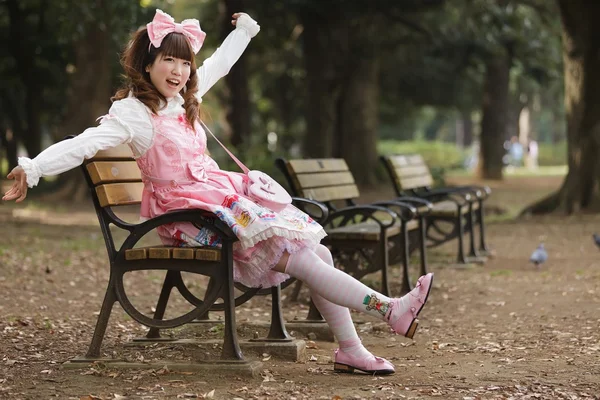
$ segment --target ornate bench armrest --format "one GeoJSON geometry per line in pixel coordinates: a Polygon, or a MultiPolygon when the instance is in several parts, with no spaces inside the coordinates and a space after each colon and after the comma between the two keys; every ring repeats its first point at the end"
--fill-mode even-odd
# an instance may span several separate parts
{"type": "Polygon", "coordinates": [[[465,191],[457,190],[452,190],[449,188],[440,188],[438,189],[432,189],[428,191],[419,192],[417,195],[426,199],[429,199],[433,202],[441,200],[446,200],[454,202],[458,206],[463,206],[474,200],[471,195],[465,191]]]}
{"type": "Polygon", "coordinates": [[[370,205],[361,205],[355,206],[346,207],[332,211],[330,213],[327,223],[330,224],[336,219],[341,218],[341,221],[335,226],[344,226],[351,222],[363,222],[371,220],[377,223],[383,231],[393,226],[399,217],[395,212],[385,207],[370,205]],[[375,213],[386,214],[389,218],[389,220],[383,220],[374,215],[375,213]],[[356,221],[357,217],[362,218],[362,220],[356,221]]]}
{"type": "Polygon", "coordinates": [[[401,196],[393,200],[395,201],[400,201],[412,204],[414,206],[416,206],[417,214],[420,215],[426,215],[430,213],[433,209],[433,203],[425,199],[413,196],[401,196]],[[424,206],[428,209],[424,210],[421,210],[421,206],[424,206]]]}
{"type": "Polygon", "coordinates": [[[329,216],[329,211],[327,207],[322,203],[317,201],[299,197],[292,197],[292,203],[297,207],[319,223],[322,224],[326,222],[329,216]],[[313,215],[313,213],[306,210],[307,206],[315,208],[319,210],[321,214],[319,216],[313,215]]]}
{"type": "Polygon", "coordinates": [[[490,187],[486,186],[470,185],[463,185],[459,186],[452,186],[448,188],[453,189],[468,191],[475,193],[478,199],[484,199],[490,196],[492,191],[490,187]]]}
{"type": "Polygon", "coordinates": [[[398,213],[400,217],[403,221],[409,221],[413,219],[418,215],[418,211],[412,204],[398,200],[391,200],[389,201],[380,201],[371,203],[371,205],[384,207],[389,208],[398,213]]]}

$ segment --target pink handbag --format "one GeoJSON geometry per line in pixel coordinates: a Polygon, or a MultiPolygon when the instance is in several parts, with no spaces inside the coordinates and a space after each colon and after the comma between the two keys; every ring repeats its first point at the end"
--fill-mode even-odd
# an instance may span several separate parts
{"type": "Polygon", "coordinates": [[[284,188],[276,181],[267,174],[258,170],[250,170],[219,141],[206,125],[205,123],[201,121],[202,125],[224,149],[242,170],[246,174],[248,183],[247,190],[247,196],[260,205],[270,209],[275,212],[279,212],[292,202],[292,198],[284,188]]]}

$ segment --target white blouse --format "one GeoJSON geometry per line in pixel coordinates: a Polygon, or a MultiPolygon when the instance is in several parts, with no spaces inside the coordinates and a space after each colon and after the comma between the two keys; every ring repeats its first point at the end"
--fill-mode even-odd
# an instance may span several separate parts
{"type": "MultiPolygon", "coordinates": [[[[18,163],[26,173],[28,186],[32,187],[38,184],[40,177],[57,175],[78,166],[86,159],[93,157],[97,152],[125,143],[129,144],[136,157],[143,155],[151,146],[153,138],[153,129],[148,108],[134,96],[113,102],[108,117],[102,118],[99,126],[86,129],[84,132],[72,139],[59,142],[47,148],[33,159],[19,156],[18,163]]],[[[198,83],[197,97],[201,103],[204,94],[221,78],[226,75],[245,50],[250,41],[260,30],[259,24],[246,14],[242,14],[237,20],[235,28],[211,57],[207,58],[197,71],[198,83]]],[[[159,111],[159,115],[180,114],[184,102],[182,96],[178,95],[168,101],[167,105],[159,111]]]]}

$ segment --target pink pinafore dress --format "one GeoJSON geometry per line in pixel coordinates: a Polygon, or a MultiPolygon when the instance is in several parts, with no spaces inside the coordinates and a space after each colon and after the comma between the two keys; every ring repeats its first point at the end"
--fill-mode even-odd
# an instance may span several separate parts
{"type": "MultiPolygon", "coordinates": [[[[245,196],[245,174],[221,170],[213,159],[205,153],[207,136],[198,123],[195,130],[190,127],[183,109],[180,115],[150,115],[154,130],[153,143],[146,153],[137,159],[145,186],[142,198],[141,218],[151,218],[173,210],[196,208],[211,211],[230,227],[239,239],[234,245],[233,260],[234,280],[250,287],[269,287],[282,282],[290,276],[272,270],[284,252],[294,253],[305,247],[314,248],[325,235],[322,227],[307,215],[290,204],[278,214],[257,204],[245,196]]],[[[159,227],[157,231],[163,243],[170,246],[220,246],[219,238],[208,229],[199,229],[190,223],[177,222],[159,227]]]]}

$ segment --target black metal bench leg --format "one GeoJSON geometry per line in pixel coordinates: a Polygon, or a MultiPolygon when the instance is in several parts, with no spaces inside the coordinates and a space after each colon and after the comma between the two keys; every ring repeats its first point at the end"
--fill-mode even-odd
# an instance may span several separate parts
{"type": "MultiPolygon", "coordinates": [[[[205,301],[206,299],[206,295],[207,295],[212,292],[213,289],[215,284],[213,279],[212,276],[209,280],[205,294],[205,301]]],[[[198,317],[195,321],[200,321],[205,322],[210,321],[209,309],[207,311],[198,317]]]]}
{"type": "Polygon", "coordinates": [[[117,299],[114,287],[114,280],[111,279],[108,286],[96,324],[91,343],[85,356],[85,358],[99,358],[101,345],[104,337],[112,309],[117,299]]]}
{"type": "Polygon", "coordinates": [[[485,237],[485,228],[484,217],[483,202],[484,201],[480,200],[479,205],[479,209],[477,210],[479,223],[480,233],[480,244],[479,249],[483,254],[488,255],[490,254],[490,251],[486,244],[485,237]]]}
{"type": "Polygon", "coordinates": [[[303,284],[303,282],[299,280],[297,280],[295,284],[294,282],[294,288],[292,293],[290,296],[290,301],[294,302],[298,302],[299,295],[301,291],[303,284]]]}
{"type": "Polygon", "coordinates": [[[410,281],[409,270],[409,240],[407,227],[405,221],[401,221],[401,237],[403,249],[402,260],[402,280],[401,293],[402,295],[408,293],[413,288],[410,281]]]}
{"type": "Polygon", "coordinates": [[[281,287],[282,286],[278,285],[271,288],[272,298],[272,302],[271,323],[269,332],[267,336],[267,340],[288,341],[293,340],[286,330],[283,318],[281,304],[281,287]]]}
{"type": "Polygon", "coordinates": [[[456,220],[458,232],[458,252],[457,259],[458,263],[467,263],[467,261],[464,252],[463,244],[464,238],[463,239],[464,233],[464,226],[463,221],[462,210],[459,205],[458,210],[458,215],[456,220]]]}
{"type": "Polygon", "coordinates": [[[230,244],[228,251],[224,251],[227,255],[228,259],[226,271],[227,275],[223,289],[222,297],[224,302],[224,322],[225,320],[224,332],[223,351],[222,349],[221,359],[226,360],[236,360],[243,361],[244,359],[237,338],[235,312],[235,303],[233,277],[233,266],[232,262],[233,256],[232,251],[232,247],[230,244]]]}
{"type": "Polygon", "coordinates": [[[306,321],[315,322],[325,322],[325,320],[319,311],[314,303],[311,297],[309,309],[306,319],[306,321]]]}
{"type": "Polygon", "coordinates": [[[420,253],[421,268],[420,275],[425,275],[428,273],[427,269],[426,246],[426,222],[425,218],[421,216],[419,219],[419,237],[420,243],[419,247],[420,253]]]}
{"type": "MultiPolygon", "coordinates": [[[[154,315],[154,319],[162,320],[164,316],[168,302],[169,297],[172,290],[175,285],[175,275],[181,274],[177,271],[168,270],[166,274],[162,289],[159,297],[154,315]]],[[[155,339],[160,338],[160,330],[157,328],[150,328],[145,338],[151,339],[155,339]]]]}
{"type": "Polygon", "coordinates": [[[475,245],[475,217],[473,209],[473,203],[469,203],[468,221],[469,239],[469,257],[477,258],[478,256],[475,245]]]}
{"type": "MultiPolygon", "coordinates": [[[[389,284],[389,275],[388,277],[389,269],[389,258],[388,239],[384,236],[382,240],[381,240],[379,252],[380,252],[381,268],[382,279],[381,284],[381,291],[384,295],[389,297],[391,296],[391,292],[389,284]]],[[[359,279],[358,275],[354,278],[359,279]]]]}

